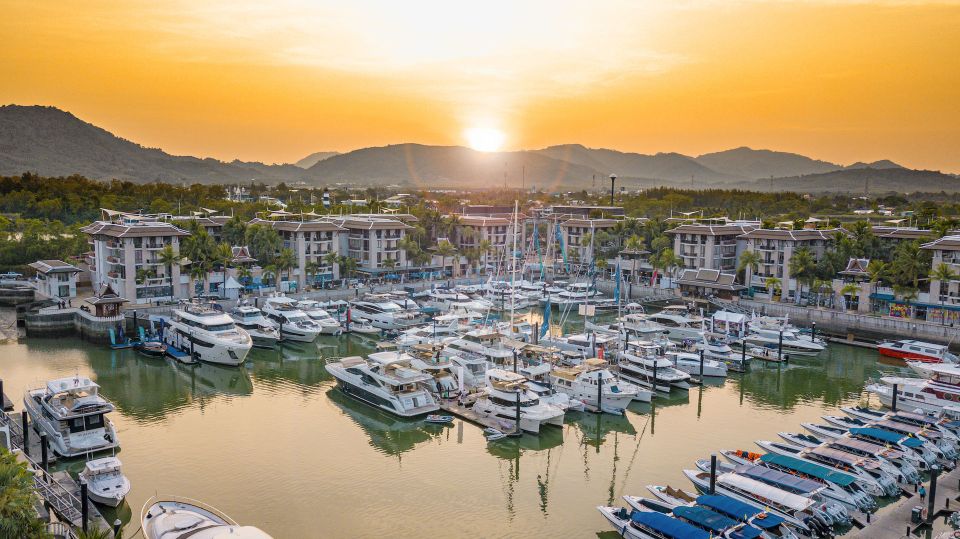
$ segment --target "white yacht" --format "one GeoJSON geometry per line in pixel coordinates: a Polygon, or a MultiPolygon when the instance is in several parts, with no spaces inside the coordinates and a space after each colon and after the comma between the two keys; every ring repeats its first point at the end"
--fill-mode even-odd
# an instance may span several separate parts
{"type": "Polygon", "coordinates": [[[544,346],[551,346],[563,351],[575,352],[584,358],[598,357],[602,354],[604,358],[617,356],[618,335],[614,333],[593,331],[589,333],[583,333],[554,337],[544,337],[539,343],[544,346]]]}
{"type": "Polygon", "coordinates": [[[428,306],[444,312],[449,311],[476,311],[485,312],[492,308],[493,304],[489,301],[482,299],[473,299],[466,295],[450,289],[436,289],[429,292],[424,298],[424,304],[428,306]]]}
{"type": "Polygon", "coordinates": [[[550,375],[552,385],[556,391],[564,393],[599,412],[604,412],[621,415],[630,403],[634,400],[638,400],[638,393],[644,390],[631,383],[616,378],[608,369],[606,361],[596,358],[592,358],[583,361],[581,365],[570,367],[554,367],[550,375]]]}
{"type": "Polygon", "coordinates": [[[118,507],[130,490],[131,486],[129,479],[121,472],[122,463],[117,457],[104,457],[86,462],[83,470],[78,474],[80,481],[87,484],[90,497],[94,502],[113,507],[118,507]]]}
{"type": "Polygon", "coordinates": [[[628,343],[628,350],[620,353],[618,362],[620,377],[626,380],[645,387],[651,387],[656,373],[656,391],[669,392],[672,386],[681,389],[690,389],[690,375],[674,367],[674,363],[663,354],[663,348],[653,343],[641,341],[628,343]]]}
{"type": "Polygon", "coordinates": [[[622,333],[630,338],[635,338],[641,340],[657,340],[667,334],[667,327],[660,323],[650,320],[647,314],[642,312],[625,314],[618,319],[622,333]]]}
{"type": "Polygon", "coordinates": [[[261,310],[252,305],[247,304],[243,304],[238,306],[231,312],[231,316],[238,327],[245,330],[249,334],[253,341],[253,345],[259,347],[272,347],[278,344],[281,339],[279,332],[275,323],[264,316],[261,310]]]}
{"type": "Polygon", "coordinates": [[[671,340],[681,341],[686,340],[701,341],[703,337],[704,325],[704,319],[697,315],[692,315],[688,313],[686,307],[674,305],[665,307],[661,312],[646,315],[647,320],[657,323],[664,326],[663,333],[667,335],[671,340]]]}
{"type": "Polygon", "coordinates": [[[600,292],[596,290],[588,283],[571,283],[561,292],[540,300],[545,303],[549,300],[550,304],[554,307],[564,307],[585,304],[591,300],[603,296],[600,292]]]}
{"type": "Polygon", "coordinates": [[[466,333],[462,337],[448,341],[446,348],[453,354],[469,357],[475,357],[485,360],[494,365],[505,365],[512,362],[517,351],[503,342],[503,336],[496,332],[486,329],[477,329],[466,333]]]}
{"type": "Polygon", "coordinates": [[[526,378],[519,374],[501,369],[491,369],[486,372],[486,391],[479,396],[473,406],[472,410],[481,416],[495,418],[506,428],[516,429],[517,403],[519,399],[520,417],[520,430],[538,434],[543,425],[552,425],[563,427],[564,411],[556,406],[540,402],[539,397],[525,387],[526,378]]]}
{"type": "Polygon", "coordinates": [[[794,355],[815,356],[824,350],[825,346],[820,339],[813,340],[810,336],[802,335],[794,328],[780,319],[766,318],[760,318],[750,322],[748,326],[748,333],[743,342],[775,349],[779,346],[781,331],[783,336],[783,353],[787,355],[794,355]]]}
{"type": "Polygon", "coordinates": [[[947,364],[932,364],[924,366],[929,378],[921,378],[890,376],[882,377],[879,382],[867,385],[865,389],[869,393],[876,394],[883,406],[891,407],[893,398],[893,386],[897,385],[897,399],[901,409],[912,410],[920,409],[925,413],[940,414],[957,405],[960,400],[960,367],[947,364]]]}
{"type": "Polygon", "coordinates": [[[412,417],[435,412],[440,408],[426,386],[434,381],[432,376],[413,369],[410,364],[412,357],[402,352],[386,351],[369,354],[366,359],[356,356],[339,359],[330,359],[327,363],[326,369],[336,380],[343,393],[402,417],[412,417]]]}
{"type": "Polygon", "coordinates": [[[194,360],[234,366],[242,364],[253,345],[252,337],[243,329],[236,326],[233,318],[214,306],[190,302],[183,305],[181,309],[174,310],[173,315],[169,322],[169,329],[164,332],[163,339],[164,343],[185,352],[192,354],[194,360]]]}
{"type": "Polygon", "coordinates": [[[282,339],[301,342],[313,342],[322,333],[322,327],[296,306],[296,301],[284,296],[276,296],[267,299],[262,309],[264,314],[278,326],[282,339]]]}
{"type": "Polygon", "coordinates": [[[112,423],[105,415],[115,410],[114,405],[99,395],[99,386],[87,377],[76,376],[48,381],[45,387],[28,390],[24,396],[24,407],[36,430],[46,434],[51,447],[55,453],[64,457],[73,457],[118,447],[116,432],[112,423]]]}
{"type": "Polygon", "coordinates": [[[335,335],[340,335],[343,331],[340,322],[329,314],[316,300],[301,300],[295,305],[301,310],[311,319],[320,326],[322,334],[335,335]]]}
{"type": "Polygon", "coordinates": [[[195,500],[167,497],[162,498],[154,497],[147,501],[141,511],[141,529],[146,539],[220,539],[228,537],[232,539],[272,539],[271,536],[254,526],[242,526],[218,510],[195,500]]]}
{"type": "Polygon", "coordinates": [[[398,304],[393,301],[364,301],[351,301],[351,315],[353,319],[368,322],[376,328],[391,331],[401,330],[417,324],[419,320],[417,314],[420,310],[404,309],[398,304]]]}
{"type": "MultiPolygon", "coordinates": [[[[665,357],[672,362],[673,366],[677,369],[691,375],[700,375],[700,357],[698,353],[684,352],[677,350],[668,348],[664,352],[665,357]]],[[[703,362],[703,377],[710,377],[722,378],[727,376],[728,370],[726,363],[711,359],[706,359],[706,353],[703,362]]]]}
{"type": "Polygon", "coordinates": [[[451,396],[459,393],[459,385],[454,372],[455,366],[449,357],[445,357],[441,355],[442,346],[420,344],[411,346],[408,351],[412,354],[409,363],[411,368],[422,373],[429,375],[431,379],[422,383],[433,393],[441,396],[446,395],[451,396]]]}
{"type": "Polygon", "coordinates": [[[488,363],[483,357],[472,355],[451,354],[445,350],[442,354],[446,356],[453,366],[453,372],[462,383],[466,390],[481,387],[486,384],[485,375],[486,371],[489,367],[488,363]]]}

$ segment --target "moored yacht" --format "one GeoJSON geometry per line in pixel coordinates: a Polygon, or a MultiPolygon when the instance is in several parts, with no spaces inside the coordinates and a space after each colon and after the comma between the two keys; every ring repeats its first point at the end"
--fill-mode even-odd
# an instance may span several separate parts
{"type": "Polygon", "coordinates": [[[675,387],[679,389],[690,389],[690,375],[674,367],[673,363],[662,354],[662,348],[652,343],[639,341],[629,343],[628,350],[620,353],[618,360],[619,373],[620,377],[636,384],[646,387],[651,387],[656,378],[656,391],[669,392],[671,387],[675,387]]]}
{"type": "Polygon", "coordinates": [[[590,283],[572,283],[567,286],[565,290],[554,295],[550,295],[540,301],[545,303],[549,301],[550,306],[561,308],[589,303],[593,298],[597,298],[602,295],[599,291],[595,290],[590,283]]]}
{"type": "Polygon", "coordinates": [[[681,341],[685,340],[700,341],[704,330],[704,319],[698,315],[691,315],[684,306],[673,305],[665,307],[661,312],[645,315],[647,320],[660,324],[664,327],[663,333],[667,335],[671,340],[681,341]]]}
{"type": "Polygon", "coordinates": [[[155,497],[148,500],[141,511],[141,528],[146,539],[219,539],[228,537],[232,539],[271,539],[270,535],[253,526],[242,526],[218,510],[195,500],[169,497],[155,497]]]}
{"type": "Polygon", "coordinates": [[[169,328],[163,335],[164,343],[191,354],[194,360],[234,366],[242,364],[253,345],[251,337],[244,329],[237,327],[232,317],[209,305],[187,303],[179,309],[173,310],[173,316],[169,322],[169,328]]]}
{"type": "Polygon", "coordinates": [[[414,325],[419,321],[417,313],[419,311],[412,308],[405,309],[395,302],[388,300],[369,301],[364,300],[351,302],[350,310],[354,319],[368,322],[376,328],[391,331],[401,330],[414,325]]]}
{"type": "Polygon", "coordinates": [[[410,365],[411,356],[401,352],[386,351],[369,354],[366,359],[358,356],[328,359],[326,369],[335,378],[340,389],[346,394],[397,415],[407,417],[419,416],[437,411],[439,406],[425,385],[435,381],[431,375],[413,369],[410,365]]]}
{"type": "Polygon", "coordinates": [[[282,339],[301,342],[313,342],[322,333],[322,327],[296,306],[296,302],[290,298],[283,296],[276,296],[267,299],[262,310],[265,315],[277,325],[282,339]]]}
{"type": "Polygon", "coordinates": [[[607,368],[607,362],[597,358],[592,358],[583,361],[580,366],[566,367],[555,367],[550,374],[552,386],[556,391],[564,393],[599,412],[604,412],[621,415],[630,403],[638,398],[638,392],[647,390],[639,388],[633,384],[616,378],[607,368]]]}
{"type": "Polygon", "coordinates": [[[743,338],[743,342],[770,348],[779,348],[782,335],[782,350],[785,355],[808,356],[816,356],[825,349],[824,343],[819,339],[814,339],[807,335],[802,335],[794,328],[779,319],[768,319],[764,318],[750,322],[748,326],[748,334],[743,338]]]}
{"type": "Polygon", "coordinates": [[[279,332],[275,324],[264,316],[261,310],[252,305],[244,304],[236,307],[230,314],[234,321],[237,327],[245,330],[250,336],[253,341],[253,345],[259,347],[272,347],[278,344],[281,339],[279,332]]]}
{"type": "Polygon", "coordinates": [[[941,414],[946,409],[956,406],[960,401],[960,367],[943,364],[932,364],[926,366],[929,373],[929,379],[890,376],[881,378],[879,383],[870,384],[866,386],[867,392],[877,395],[882,405],[891,407],[893,398],[893,385],[898,386],[897,397],[900,408],[911,410],[919,409],[926,413],[941,414]]]}
{"type": "Polygon", "coordinates": [[[24,408],[37,430],[46,434],[51,447],[55,453],[64,457],[73,457],[118,447],[118,442],[113,424],[105,415],[115,409],[114,405],[99,394],[99,386],[87,377],[76,376],[48,381],[44,387],[27,391],[24,396],[24,408]]]}
{"type": "Polygon", "coordinates": [[[526,378],[521,375],[501,369],[491,369],[486,372],[486,391],[479,396],[473,405],[473,411],[482,416],[494,418],[500,423],[515,429],[518,405],[520,417],[519,430],[538,434],[543,425],[554,425],[562,428],[564,416],[563,410],[556,406],[542,403],[537,395],[526,388],[526,378]]]}
{"type": "Polygon", "coordinates": [[[115,457],[106,457],[87,461],[78,476],[80,480],[88,485],[89,495],[94,502],[113,507],[119,506],[129,492],[131,487],[129,479],[124,476],[121,470],[122,465],[120,460],[115,457]]]}
{"type": "Polygon", "coordinates": [[[893,342],[883,342],[878,344],[877,348],[880,354],[886,356],[905,360],[918,361],[926,363],[944,363],[957,364],[960,360],[956,355],[950,352],[947,346],[928,342],[913,340],[901,340],[893,342]]]}
{"type": "Polygon", "coordinates": [[[339,321],[332,316],[315,300],[302,300],[296,303],[296,307],[303,311],[310,319],[320,326],[322,334],[333,335],[339,335],[344,331],[339,321]]]}
{"type": "Polygon", "coordinates": [[[446,347],[450,353],[463,356],[480,358],[494,365],[502,366],[512,362],[518,350],[502,342],[504,337],[497,332],[487,329],[476,329],[468,332],[458,338],[448,341],[446,347]]]}

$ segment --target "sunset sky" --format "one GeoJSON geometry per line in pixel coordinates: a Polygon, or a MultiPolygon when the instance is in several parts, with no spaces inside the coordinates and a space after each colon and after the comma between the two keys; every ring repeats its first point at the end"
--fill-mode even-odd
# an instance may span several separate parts
{"type": "Polygon", "coordinates": [[[792,151],[840,163],[888,158],[912,167],[960,172],[960,2],[928,2],[679,0],[659,3],[640,1],[370,1],[332,2],[285,0],[250,2],[239,0],[145,2],[139,0],[48,2],[1,0],[0,103],[55,105],[125,138],[173,153],[287,163],[319,150],[342,150],[404,142],[468,145],[467,133],[502,133],[504,149],[528,149],[571,142],[645,153],[676,151],[692,155],[740,146],[792,151]]]}

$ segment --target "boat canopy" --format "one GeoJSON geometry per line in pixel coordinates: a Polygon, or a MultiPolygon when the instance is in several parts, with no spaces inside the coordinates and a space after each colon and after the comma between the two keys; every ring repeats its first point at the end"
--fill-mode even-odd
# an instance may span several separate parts
{"type": "MultiPolygon", "coordinates": [[[[756,507],[731,497],[722,495],[702,495],[695,500],[697,504],[708,508],[736,519],[745,521],[764,512],[756,507]]],[[[784,522],[783,518],[777,515],[767,513],[764,518],[754,519],[752,524],[764,529],[771,529],[775,528],[784,522]]]]}
{"type": "Polygon", "coordinates": [[[803,478],[771,468],[754,465],[744,465],[736,468],[736,473],[754,479],[773,485],[785,490],[797,493],[813,493],[820,490],[825,486],[821,483],[813,480],[803,478]]]}
{"type": "Polygon", "coordinates": [[[905,446],[911,448],[921,447],[924,443],[920,440],[892,432],[876,428],[854,428],[849,431],[855,435],[860,435],[884,441],[890,443],[900,443],[905,446]]]}
{"type": "Polygon", "coordinates": [[[715,533],[721,533],[729,528],[738,524],[738,522],[728,517],[710,510],[704,507],[696,506],[679,506],[673,509],[673,515],[715,533]]]}
{"type": "Polygon", "coordinates": [[[813,477],[836,484],[842,487],[848,486],[856,480],[849,474],[837,472],[826,467],[822,466],[803,460],[788,456],[772,453],[768,453],[761,456],[761,461],[784,468],[789,469],[808,476],[813,477]]]}
{"type": "Polygon", "coordinates": [[[718,477],[718,482],[725,485],[736,489],[773,502],[785,508],[795,511],[803,511],[815,503],[809,498],[788,492],[781,489],[744,476],[726,472],[718,477]]]}
{"type": "Polygon", "coordinates": [[[49,393],[58,393],[68,391],[76,391],[89,390],[99,388],[99,385],[95,383],[88,377],[69,377],[48,381],[46,388],[49,393]]]}
{"type": "Polygon", "coordinates": [[[831,441],[828,445],[831,447],[848,448],[863,451],[868,453],[880,455],[886,458],[899,458],[901,451],[884,446],[877,443],[860,439],[842,437],[831,441]]]}
{"type": "Polygon", "coordinates": [[[646,527],[672,539],[710,539],[710,534],[705,531],[686,523],[657,512],[638,511],[634,511],[631,517],[632,522],[641,526],[646,527]]]}

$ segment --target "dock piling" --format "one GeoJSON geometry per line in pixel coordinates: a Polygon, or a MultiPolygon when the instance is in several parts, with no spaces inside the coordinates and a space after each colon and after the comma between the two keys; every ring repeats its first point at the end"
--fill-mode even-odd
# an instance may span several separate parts
{"type": "Polygon", "coordinates": [[[48,441],[47,437],[45,433],[41,433],[40,436],[41,458],[42,467],[44,471],[49,471],[48,448],[48,441]]]}
{"type": "Polygon", "coordinates": [[[741,367],[745,372],[746,366],[746,360],[747,344],[745,340],[741,340],[741,367]]]}
{"type": "Polygon", "coordinates": [[[82,504],[81,510],[82,512],[81,521],[83,533],[88,531],[89,510],[88,505],[88,487],[85,481],[80,481],[81,506],[82,504]]]}
{"type": "Polygon", "coordinates": [[[515,430],[516,434],[521,432],[520,424],[521,422],[521,401],[520,397],[522,389],[518,388],[516,392],[516,409],[515,413],[516,415],[515,422],[516,420],[515,430]]]}
{"type": "Polygon", "coordinates": [[[928,514],[927,515],[928,522],[932,522],[934,519],[934,511],[936,495],[937,481],[940,472],[940,468],[937,464],[931,467],[931,472],[929,494],[928,514]]]}
{"type": "Polygon", "coordinates": [[[812,322],[811,331],[811,341],[815,343],[816,335],[816,321],[812,322]]]}
{"type": "Polygon", "coordinates": [[[655,393],[657,390],[657,384],[658,374],[657,370],[658,368],[656,360],[654,361],[653,370],[653,380],[652,389],[655,393]]]}
{"type": "Polygon", "coordinates": [[[710,495],[715,494],[716,477],[717,461],[717,457],[715,452],[711,454],[710,479],[710,495]]]}
{"type": "Polygon", "coordinates": [[[28,414],[25,409],[21,414],[21,419],[23,438],[23,450],[26,455],[30,457],[29,447],[29,443],[28,414]]]}
{"type": "Polygon", "coordinates": [[[699,355],[699,379],[701,384],[703,383],[704,373],[704,351],[705,350],[701,349],[699,355]]]}
{"type": "Polygon", "coordinates": [[[778,365],[783,359],[782,351],[783,343],[783,330],[781,329],[779,333],[778,348],[778,355],[777,357],[778,361],[778,365]]]}
{"type": "Polygon", "coordinates": [[[893,385],[892,402],[891,408],[893,412],[897,412],[898,390],[898,384],[894,383],[893,385]]]}
{"type": "Polygon", "coordinates": [[[602,413],[602,378],[601,371],[597,370],[597,375],[598,386],[597,395],[597,414],[602,413]]]}

